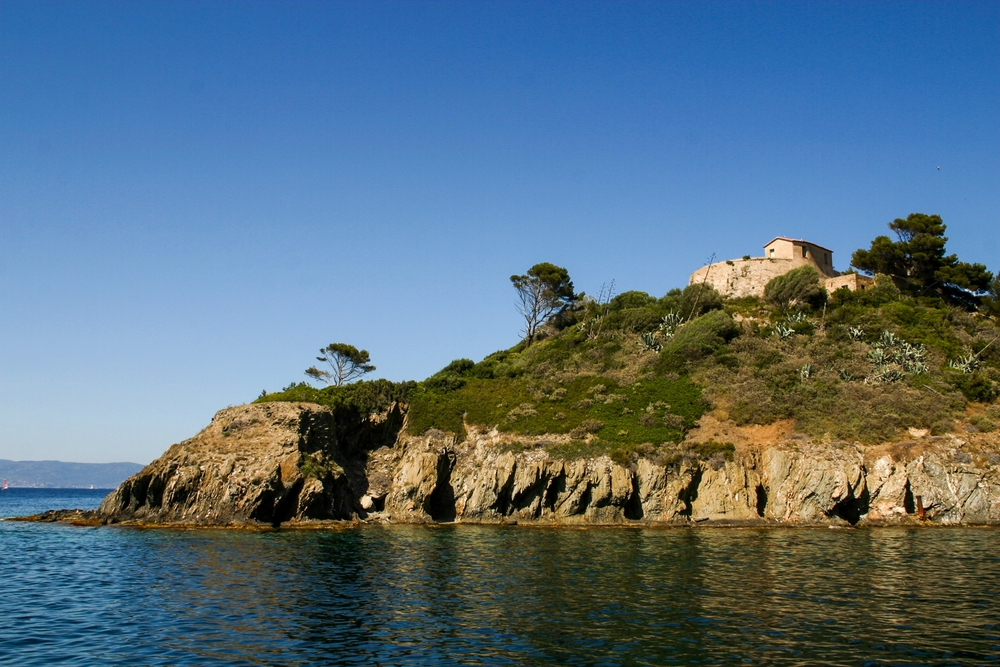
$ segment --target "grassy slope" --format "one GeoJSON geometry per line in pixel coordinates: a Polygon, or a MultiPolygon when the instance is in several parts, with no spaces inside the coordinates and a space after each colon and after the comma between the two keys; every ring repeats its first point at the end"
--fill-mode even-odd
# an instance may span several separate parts
{"type": "Polygon", "coordinates": [[[794,418],[798,429],[815,437],[866,442],[888,441],[910,426],[944,432],[974,424],[988,431],[1000,417],[998,406],[990,406],[1000,392],[1000,344],[986,345],[1000,334],[996,321],[930,302],[917,302],[885,287],[864,294],[836,293],[823,311],[806,311],[803,322],[787,322],[786,316],[754,299],[724,302],[705,297],[700,308],[717,308],[684,324],[659,352],[641,349],[640,336],[669,312],[691,312],[691,288],[657,300],[633,291],[600,314],[595,307],[576,313],[574,321],[526,349],[521,345],[491,355],[478,363],[459,359],[421,384],[359,383],[351,387],[316,390],[301,384],[260,400],[310,400],[348,406],[358,414],[391,398],[410,402],[408,430],[417,435],[433,428],[462,435],[465,423],[494,427],[529,440],[547,434],[570,434],[571,443],[539,443],[566,456],[611,453],[620,460],[641,454],[669,460],[680,455],[717,456],[732,448],[716,443],[693,453],[677,445],[706,410],[744,425],[794,418]],[[876,372],[869,356],[885,330],[911,345],[924,345],[927,371],[890,383],[864,382],[876,372]],[[948,367],[948,361],[984,347],[978,371],[963,374],[948,367]],[[776,333],[784,325],[797,331],[784,339],[776,333]]]}

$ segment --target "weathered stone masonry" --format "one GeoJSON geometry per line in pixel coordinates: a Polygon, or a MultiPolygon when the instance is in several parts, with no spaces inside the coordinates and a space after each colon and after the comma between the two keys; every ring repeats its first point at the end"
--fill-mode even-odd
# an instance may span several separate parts
{"type": "Polygon", "coordinates": [[[733,297],[762,296],[767,283],[774,278],[801,266],[810,265],[819,271],[828,292],[844,287],[853,290],[869,288],[873,280],[853,273],[841,274],[833,269],[832,250],[804,240],[777,237],[764,246],[764,256],[751,258],[718,262],[702,268],[692,273],[688,284],[708,283],[725,296],[733,297]]]}

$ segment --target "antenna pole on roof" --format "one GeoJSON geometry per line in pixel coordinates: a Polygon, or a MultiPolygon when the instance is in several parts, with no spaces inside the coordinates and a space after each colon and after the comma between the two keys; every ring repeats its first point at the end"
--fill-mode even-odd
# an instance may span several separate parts
{"type": "Polygon", "coordinates": [[[708,259],[707,264],[707,269],[704,277],[700,285],[703,286],[699,290],[694,302],[691,313],[690,313],[687,322],[691,321],[695,315],[700,298],[704,290],[704,286],[709,275],[717,253],[713,252],[708,259]]]}

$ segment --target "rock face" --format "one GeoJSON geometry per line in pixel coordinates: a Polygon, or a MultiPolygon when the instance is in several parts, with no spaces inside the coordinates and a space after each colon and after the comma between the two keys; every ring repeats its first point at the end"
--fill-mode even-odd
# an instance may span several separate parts
{"type": "Polygon", "coordinates": [[[354,510],[356,495],[340,463],[332,412],[326,408],[311,404],[274,402],[227,408],[216,414],[209,426],[195,437],[170,447],[164,455],[130,478],[104,499],[98,511],[108,521],[133,521],[155,523],[219,525],[257,523],[273,524],[293,520],[349,518],[354,510]]]}
{"type": "Polygon", "coordinates": [[[439,432],[416,438],[403,436],[395,447],[369,460],[369,469],[385,481],[370,491],[385,499],[381,518],[394,522],[457,521],[479,523],[603,524],[701,522],[885,524],[927,521],[944,524],[1000,524],[1000,457],[965,453],[967,442],[955,437],[928,438],[869,449],[846,443],[818,443],[792,438],[762,445],[748,443],[737,447],[733,460],[710,464],[694,462],[668,469],[644,458],[626,468],[605,457],[568,461],[551,458],[542,448],[515,452],[499,432],[472,430],[462,444],[439,432]]]}
{"type": "Polygon", "coordinates": [[[531,441],[472,426],[461,443],[449,434],[432,431],[418,437],[401,434],[394,445],[346,454],[338,447],[332,413],[324,407],[303,403],[265,403],[229,408],[218,413],[208,427],[192,439],[171,447],[162,457],[131,478],[105,499],[98,511],[103,520],[205,525],[302,523],[316,520],[357,518],[393,522],[434,522],[576,524],[602,525],[707,522],[883,524],[889,523],[1000,524],[1000,461],[995,440],[920,435],[895,443],[868,448],[848,443],[818,443],[776,427],[731,427],[736,450],[731,460],[691,461],[670,468],[642,458],[627,468],[603,457],[573,460],[555,458],[531,441]]]}

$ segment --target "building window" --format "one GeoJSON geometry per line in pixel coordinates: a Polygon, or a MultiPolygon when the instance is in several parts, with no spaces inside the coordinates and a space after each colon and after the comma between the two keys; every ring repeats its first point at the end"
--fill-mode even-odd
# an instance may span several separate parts
{"type": "Polygon", "coordinates": [[[824,253],[825,262],[828,266],[830,263],[830,257],[829,253],[824,253]]]}
{"type": "Polygon", "coordinates": [[[808,258],[808,251],[806,247],[802,247],[802,257],[804,258],[808,258]]]}

